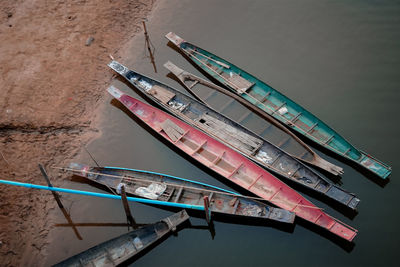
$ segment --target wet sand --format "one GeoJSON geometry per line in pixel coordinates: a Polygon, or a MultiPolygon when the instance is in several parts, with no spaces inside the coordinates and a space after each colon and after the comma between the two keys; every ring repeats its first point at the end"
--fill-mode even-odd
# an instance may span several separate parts
{"type": "MultiPolygon", "coordinates": [[[[0,93],[0,178],[39,184],[45,184],[36,164],[42,163],[47,169],[55,186],[61,185],[66,176],[49,167],[53,165],[60,166],[82,153],[82,146],[98,135],[96,111],[104,96],[104,90],[110,82],[113,75],[106,66],[111,53],[117,60],[125,55],[121,51],[126,41],[142,31],[141,21],[148,15],[153,5],[154,0],[130,1],[40,1],[3,1],[0,10],[0,93]]],[[[56,206],[52,196],[49,192],[39,191],[0,185],[0,266],[42,266],[49,243],[47,236],[54,222],[50,213],[56,206]]]]}

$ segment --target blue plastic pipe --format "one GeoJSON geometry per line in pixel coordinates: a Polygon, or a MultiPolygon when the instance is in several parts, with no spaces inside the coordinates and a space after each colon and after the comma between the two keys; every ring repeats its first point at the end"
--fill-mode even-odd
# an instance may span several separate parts
{"type": "MultiPolygon", "coordinates": [[[[51,187],[33,184],[28,183],[24,183],[6,180],[0,180],[0,184],[4,184],[17,186],[29,188],[61,192],[66,193],[83,195],[99,197],[113,199],[121,199],[121,196],[94,192],[77,190],[64,188],[55,187],[51,187]]],[[[127,197],[128,202],[129,201],[141,203],[168,206],[187,209],[204,210],[204,206],[193,205],[178,203],[168,202],[148,199],[132,197],[127,197]]]]}

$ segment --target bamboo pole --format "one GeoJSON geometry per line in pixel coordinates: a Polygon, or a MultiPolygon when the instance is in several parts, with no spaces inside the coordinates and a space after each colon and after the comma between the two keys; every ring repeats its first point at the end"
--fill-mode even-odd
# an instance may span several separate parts
{"type": "Polygon", "coordinates": [[[125,190],[125,186],[121,186],[121,198],[126,215],[128,221],[131,226],[134,227],[136,223],[131,213],[127,198],[125,190]]]}
{"type": "Polygon", "coordinates": [[[203,199],[204,203],[205,215],[207,223],[210,224],[211,220],[211,210],[210,212],[209,207],[210,205],[208,196],[204,196],[203,199]]]}
{"type": "MultiPolygon", "coordinates": [[[[42,174],[48,185],[48,187],[53,187],[47,174],[44,168],[41,164],[38,164],[40,170],[42,174]]],[[[60,197],[58,193],[54,191],[52,191],[52,193],[60,209],[63,209],[64,207],[60,199],[60,197]]]]}
{"type": "MultiPolygon", "coordinates": [[[[54,191],[52,191],[52,193],[59,207],[69,224],[71,224],[73,230],[75,234],[79,240],[83,240],[83,239],[77,229],[73,224],[72,218],[63,205],[60,199],[60,197],[58,193],[54,191]]],[[[41,164],[38,164],[40,170],[49,187],[53,187],[47,174],[47,173],[44,168],[41,164]]]]}
{"type": "Polygon", "coordinates": [[[155,73],[157,73],[157,70],[153,53],[151,50],[151,44],[149,36],[147,30],[146,26],[145,21],[142,21],[144,29],[145,40],[147,49],[149,53],[151,62],[153,66],[155,73]]]}

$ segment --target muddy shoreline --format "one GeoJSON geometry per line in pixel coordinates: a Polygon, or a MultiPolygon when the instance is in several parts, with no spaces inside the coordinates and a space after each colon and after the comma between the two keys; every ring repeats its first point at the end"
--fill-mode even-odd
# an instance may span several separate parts
{"type": "MultiPolygon", "coordinates": [[[[96,111],[105,95],[104,91],[114,75],[106,65],[111,53],[117,60],[124,57],[124,44],[135,35],[142,32],[141,21],[148,16],[154,5],[155,0],[129,1],[40,1],[5,1],[0,9],[0,82],[1,86],[0,111],[0,178],[39,184],[45,184],[36,164],[41,163],[47,168],[55,186],[60,185],[67,176],[49,168],[53,165],[62,165],[84,152],[81,148],[98,135],[96,111]]],[[[39,266],[44,265],[49,232],[53,226],[50,211],[57,207],[50,193],[0,185],[0,266],[18,266],[22,265],[39,266]]]]}

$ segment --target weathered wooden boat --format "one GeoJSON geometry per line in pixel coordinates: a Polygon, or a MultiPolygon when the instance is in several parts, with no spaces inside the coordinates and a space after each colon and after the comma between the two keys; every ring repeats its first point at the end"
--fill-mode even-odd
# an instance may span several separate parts
{"type": "Polygon", "coordinates": [[[343,169],[329,162],[322,158],[312,149],[291,131],[261,109],[248,102],[244,99],[230,91],[215,84],[201,78],[170,64],[163,65],[172,72],[182,83],[188,91],[200,101],[220,113],[240,124],[291,155],[301,161],[329,172],[335,175],[339,175],[343,174],[343,169]]]}
{"type": "Polygon", "coordinates": [[[357,149],[326,124],[311,113],[287,97],[255,77],[232,64],[192,44],[187,42],[175,34],[171,32],[165,36],[197,65],[219,82],[223,84],[233,92],[255,106],[261,109],[285,125],[312,141],[333,152],[354,162],[372,172],[383,179],[387,178],[391,172],[391,167],[376,159],[370,155],[362,151],[357,149]]]}
{"type": "Polygon", "coordinates": [[[232,182],[268,201],[279,207],[296,213],[296,215],[304,219],[322,227],[332,233],[346,240],[352,241],[358,231],[348,226],[326,214],[294,190],[259,166],[237,152],[202,132],[169,114],[155,108],[123,93],[112,85],[107,91],[132,112],[135,116],[146,124],[166,140],[200,163],[232,182]]]}
{"type": "Polygon", "coordinates": [[[172,231],[175,231],[178,226],[190,218],[184,209],[181,211],[153,224],[150,224],[97,245],[87,250],[69,258],[53,266],[62,267],[67,267],[98,266],[115,266],[120,265],[161,239],[172,231]]]}
{"type": "Polygon", "coordinates": [[[273,220],[286,223],[294,223],[295,214],[286,210],[269,206],[262,202],[256,201],[250,198],[242,196],[234,192],[202,183],[155,172],[114,167],[92,167],[80,164],[71,163],[68,170],[87,178],[97,183],[116,190],[123,185],[127,194],[165,202],[179,203],[191,206],[204,206],[204,197],[208,197],[209,207],[209,211],[226,215],[273,220]]]}
{"type": "MultiPolygon", "coordinates": [[[[307,187],[312,190],[325,195],[330,198],[352,209],[355,209],[360,200],[350,193],[331,183],[291,156],[279,148],[268,142],[239,124],[222,115],[198,101],[182,93],[175,89],[155,80],[129,69],[116,61],[112,61],[108,65],[120,74],[139,90],[157,104],[185,122],[200,129],[209,135],[239,152],[264,167],[290,180],[307,187]]],[[[165,65],[167,65],[168,69],[178,72],[182,71],[170,62],[165,65]]]]}

